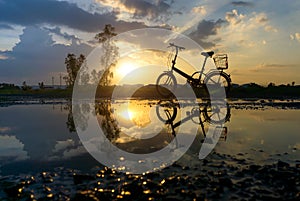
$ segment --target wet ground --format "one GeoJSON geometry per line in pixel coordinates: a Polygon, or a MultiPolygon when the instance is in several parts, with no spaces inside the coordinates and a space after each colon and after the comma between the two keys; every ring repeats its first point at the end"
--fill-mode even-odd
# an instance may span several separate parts
{"type": "Polygon", "coordinates": [[[213,153],[207,158],[197,164],[199,165],[193,167],[183,166],[180,160],[169,167],[157,172],[140,175],[135,175],[116,172],[106,167],[100,168],[89,174],[70,169],[58,168],[50,172],[43,172],[33,175],[5,176],[0,179],[0,184],[1,188],[0,195],[3,200],[102,200],[281,200],[300,200],[300,160],[297,165],[290,165],[287,163],[279,161],[270,165],[259,165],[251,164],[241,153],[235,156],[223,155],[213,153]]]}

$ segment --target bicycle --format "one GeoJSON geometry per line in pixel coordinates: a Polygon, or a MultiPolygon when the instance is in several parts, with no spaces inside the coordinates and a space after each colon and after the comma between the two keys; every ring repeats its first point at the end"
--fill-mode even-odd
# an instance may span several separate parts
{"type": "Polygon", "coordinates": [[[231,80],[230,75],[224,72],[225,69],[228,69],[228,59],[227,54],[219,54],[213,57],[214,53],[213,51],[206,52],[202,52],[201,55],[205,57],[201,70],[195,72],[191,75],[187,74],[175,66],[177,57],[179,51],[183,50],[186,48],[170,43],[168,48],[173,47],[175,48],[175,54],[172,60],[172,64],[171,69],[172,70],[166,71],[157,77],[156,86],[158,93],[164,97],[169,97],[175,90],[177,86],[177,82],[176,78],[173,73],[173,71],[186,78],[188,83],[193,87],[200,88],[198,87],[205,86],[207,91],[208,85],[212,85],[219,88],[224,86],[227,95],[229,91],[231,86],[231,80]],[[213,58],[215,64],[217,68],[209,71],[205,74],[205,66],[208,58],[213,58]],[[204,76],[204,78],[201,77],[204,76]]]}

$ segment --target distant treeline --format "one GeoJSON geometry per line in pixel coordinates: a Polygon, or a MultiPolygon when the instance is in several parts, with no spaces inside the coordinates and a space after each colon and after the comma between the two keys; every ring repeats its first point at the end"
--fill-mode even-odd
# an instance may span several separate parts
{"type": "Polygon", "coordinates": [[[253,83],[249,83],[251,84],[237,85],[233,85],[228,96],[234,98],[274,98],[278,99],[295,98],[300,98],[300,85],[289,85],[291,84],[283,85],[279,85],[277,86],[273,83],[271,83],[266,87],[253,83]]]}
{"type": "MultiPolygon", "coordinates": [[[[300,98],[300,85],[280,85],[270,84],[267,86],[263,86],[253,83],[241,85],[233,84],[227,97],[230,98],[274,98],[278,99],[295,98],[300,98]]],[[[123,86],[98,86],[96,96],[98,98],[107,98],[111,97],[120,98],[161,98],[161,95],[157,91],[156,85],[125,85],[123,86]]],[[[57,88],[44,88],[36,89],[20,87],[13,84],[2,83],[0,86],[0,95],[10,95],[29,96],[46,97],[53,98],[71,98],[72,94],[72,88],[61,89],[57,88]]],[[[202,88],[193,89],[197,97],[208,97],[209,95],[203,86],[202,88]]],[[[185,97],[187,96],[185,88],[189,86],[186,85],[177,85],[177,96],[185,97]]],[[[88,86],[83,89],[83,93],[88,90],[92,86],[88,86]]]]}

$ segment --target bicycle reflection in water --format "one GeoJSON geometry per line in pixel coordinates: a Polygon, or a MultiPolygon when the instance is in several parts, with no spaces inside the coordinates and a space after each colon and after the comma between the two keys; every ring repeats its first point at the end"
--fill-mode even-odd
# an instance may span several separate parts
{"type": "MultiPolygon", "coordinates": [[[[211,104],[210,102],[194,103],[185,101],[180,104],[177,102],[169,100],[143,100],[117,101],[112,102],[108,101],[99,100],[96,104],[95,110],[98,120],[100,126],[109,141],[118,148],[131,153],[142,154],[151,153],[160,150],[165,147],[173,141],[177,144],[177,139],[176,135],[180,133],[184,138],[192,136],[192,132],[202,132],[205,139],[217,138],[206,130],[211,126],[215,128],[217,134],[222,134],[218,139],[227,140],[228,130],[224,123],[230,120],[230,108],[226,101],[220,101],[220,104],[211,104]],[[191,128],[193,124],[199,125],[199,128],[191,128]],[[187,128],[195,131],[185,130],[187,128]],[[192,124],[187,122],[191,120],[192,124]]],[[[172,149],[181,148],[176,145],[172,149]]]]}
{"type": "MultiPolygon", "coordinates": [[[[200,125],[203,135],[206,139],[205,123],[214,124],[216,125],[216,129],[221,129],[221,135],[219,139],[226,141],[228,133],[228,130],[226,126],[223,126],[224,123],[230,120],[230,108],[227,102],[220,104],[214,104],[213,106],[209,103],[204,103],[200,104],[200,103],[195,106],[189,111],[186,112],[186,117],[182,119],[175,123],[174,122],[178,113],[179,104],[169,100],[167,101],[160,101],[156,108],[157,117],[168,126],[171,131],[170,132],[174,136],[176,136],[176,129],[181,125],[190,120],[194,123],[200,125]]],[[[216,137],[215,134],[220,132],[214,132],[212,138],[216,137]]]]}

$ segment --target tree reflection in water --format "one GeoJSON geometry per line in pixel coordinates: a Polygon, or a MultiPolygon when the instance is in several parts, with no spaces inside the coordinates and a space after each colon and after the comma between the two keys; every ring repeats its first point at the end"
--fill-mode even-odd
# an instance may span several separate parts
{"type": "Polygon", "coordinates": [[[113,143],[115,140],[119,138],[120,134],[120,129],[116,120],[114,117],[113,112],[111,105],[111,101],[107,99],[103,100],[97,100],[95,104],[95,111],[98,118],[99,125],[100,125],[102,130],[106,136],[108,140],[109,140],[113,143]]]}

